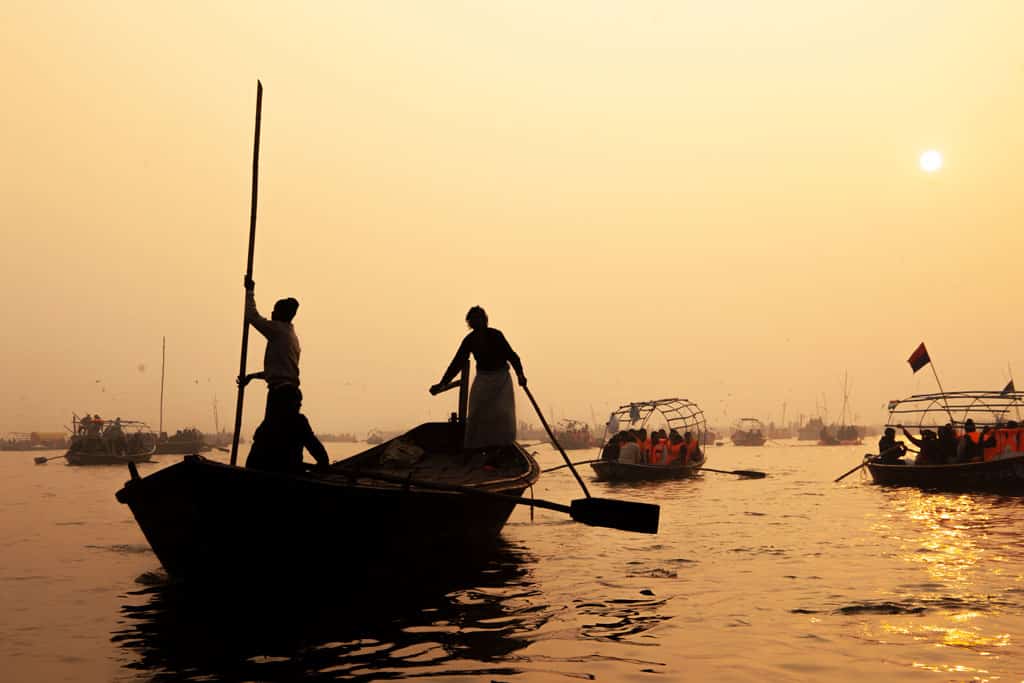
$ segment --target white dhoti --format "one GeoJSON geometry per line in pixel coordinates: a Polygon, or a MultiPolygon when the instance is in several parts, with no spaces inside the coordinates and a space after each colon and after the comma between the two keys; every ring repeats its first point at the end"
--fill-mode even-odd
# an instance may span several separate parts
{"type": "Polygon", "coordinates": [[[470,391],[467,421],[465,428],[464,448],[479,448],[489,446],[507,445],[513,443],[516,437],[516,419],[513,383],[509,371],[505,369],[496,371],[477,371],[470,391]]]}

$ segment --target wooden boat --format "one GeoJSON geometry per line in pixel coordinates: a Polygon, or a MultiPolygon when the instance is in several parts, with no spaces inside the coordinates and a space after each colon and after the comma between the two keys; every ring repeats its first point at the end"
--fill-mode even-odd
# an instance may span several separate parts
{"type": "Polygon", "coordinates": [[[107,425],[107,431],[102,432],[96,427],[84,427],[73,417],[69,447],[64,457],[70,465],[124,465],[128,463],[148,462],[155,451],[157,437],[144,422],[127,420],[119,422],[122,431],[120,437],[115,437],[107,425]]]}
{"type": "Polygon", "coordinates": [[[760,420],[753,418],[741,418],[731,437],[734,445],[739,446],[762,446],[766,441],[764,434],[764,425],[760,420]]]}
{"type": "Polygon", "coordinates": [[[865,456],[865,464],[875,484],[893,486],[911,486],[924,489],[959,492],[988,492],[1024,496],[1024,444],[1021,439],[1021,427],[1006,426],[1007,417],[1016,417],[1024,406],[1024,392],[1005,391],[961,391],[916,395],[889,403],[890,415],[886,426],[896,428],[904,424],[913,424],[918,429],[936,429],[949,423],[959,437],[962,433],[963,425],[970,418],[978,428],[996,429],[1003,438],[997,447],[985,448],[983,461],[948,464],[920,465],[904,462],[890,464],[879,462],[873,455],[865,456]]]}
{"type": "Polygon", "coordinates": [[[1013,456],[982,462],[940,465],[886,464],[869,460],[867,467],[875,484],[894,486],[910,486],[926,489],[957,492],[987,492],[1017,495],[1024,495],[1024,452],[1013,456]]]}
{"type": "Polygon", "coordinates": [[[706,455],[698,449],[699,459],[689,464],[659,465],[623,463],[617,461],[617,451],[608,443],[614,435],[624,429],[656,429],[660,424],[683,435],[688,432],[696,439],[703,449],[709,444],[705,441],[708,432],[703,412],[696,403],[683,398],[668,398],[657,400],[624,404],[611,413],[602,440],[602,460],[591,464],[598,481],[652,481],[678,479],[693,476],[706,461],[706,455]]]}
{"type": "Polygon", "coordinates": [[[588,425],[580,421],[566,419],[560,421],[553,427],[553,431],[557,440],[564,450],[577,450],[591,448],[595,445],[588,425]]]}
{"type": "Polygon", "coordinates": [[[540,469],[532,456],[516,444],[485,453],[466,455],[461,451],[462,423],[426,423],[405,434],[339,462],[324,472],[272,473],[224,464],[195,455],[143,478],[133,478],[115,496],[129,507],[160,561],[172,576],[196,580],[216,577],[316,570],[316,575],[326,577],[395,570],[407,581],[410,570],[418,575],[429,567],[484,555],[492,549],[516,503],[512,500],[473,494],[474,490],[518,496],[538,479],[540,469]],[[466,490],[439,490],[409,481],[459,487],[466,490]]]}
{"type": "Polygon", "coordinates": [[[665,466],[621,463],[609,460],[590,463],[598,481],[618,481],[625,482],[670,480],[691,477],[697,474],[704,463],[704,459],[687,465],[673,465],[665,466]]]}
{"type": "Polygon", "coordinates": [[[210,446],[205,444],[202,433],[196,427],[177,431],[172,435],[161,434],[157,441],[155,455],[199,453],[210,450],[210,446]]]}

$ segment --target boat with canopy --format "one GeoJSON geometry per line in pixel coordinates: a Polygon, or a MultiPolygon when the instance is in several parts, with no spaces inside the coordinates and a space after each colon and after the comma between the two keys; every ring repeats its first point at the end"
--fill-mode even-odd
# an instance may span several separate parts
{"type": "Polygon", "coordinates": [[[764,425],[759,419],[746,417],[748,418],[741,418],[733,432],[731,438],[735,446],[760,446],[764,445],[766,441],[764,425]]]}
{"type": "Polygon", "coordinates": [[[599,481],[641,481],[679,479],[692,476],[698,472],[707,459],[699,450],[700,458],[687,463],[682,459],[670,465],[658,464],[636,464],[619,462],[611,458],[610,440],[622,429],[649,429],[663,423],[670,430],[682,435],[688,432],[705,448],[706,422],[704,414],[697,404],[684,398],[666,398],[657,400],[624,404],[611,413],[602,438],[602,460],[590,463],[599,481]]]}
{"type": "Polygon", "coordinates": [[[886,463],[873,454],[866,455],[864,462],[875,484],[895,486],[910,486],[926,489],[965,492],[990,492],[1018,495],[1024,494],[1024,435],[1019,425],[1024,409],[1024,392],[1005,391],[958,391],[916,395],[890,402],[887,427],[912,427],[921,432],[951,425],[958,440],[965,435],[965,423],[972,422],[979,434],[988,428],[993,444],[981,449],[982,457],[977,461],[943,464],[913,464],[908,462],[886,463]]]}
{"type": "Polygon", "coordinates": [[[77,416],[73,416],[70,442],[64,457],[70,465],[124,465],[128,463],[148,462],[156,450],[157,436],[145,422],[130,420],[117,420],[105,423],[100,420],[79,420],[77,416]]]}

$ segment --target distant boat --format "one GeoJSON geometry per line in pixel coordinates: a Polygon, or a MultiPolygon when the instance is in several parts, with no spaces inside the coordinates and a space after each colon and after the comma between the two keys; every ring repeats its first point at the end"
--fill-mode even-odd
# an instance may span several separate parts
{"type": "Polygon", "coordinates": [[[590,448],[595,446],[594,439],[588,425],[580,421],[566,419],[560,421],[553,426],[553,431],[558,442],[564,450],[574,450],[590,448]]]}
{"type": "Polygon", "coordinates": [[[807,423],[799,427],[798,432],[798,439],[804,441],[819,441],[822,430],[825,426],[821,417],[815,417],[810,419],[807,423]]]}
{"type": "Polygon", "coordinates": [[[70,465],[123,465],[127,463],[148,462],[155,451],[157,438],[145,423],[137,421],[120,421],[120,435],[113,426],[118,423],[103,423],[105,427],[100,427],[94,422],[83,425],[73,416],[72,436],[69,447],[64,457],[70,465]]]}
{"type": "Polygon", "coordinates": [[[155,453],[156,455],[197,453],[210,450],[210,446],[206,444],[202,433],[197,428],[188,428],[181,430],[177,430],[172,436],[162,433],[158,438],[155,453]]]}
{"type": "Polygon", "coordinates": [[[735,446],[762,446],[766,441],[764,434],[764,426],[762,422],[755,418],[741,418],[733,432],[731,438],[735,446]]]}

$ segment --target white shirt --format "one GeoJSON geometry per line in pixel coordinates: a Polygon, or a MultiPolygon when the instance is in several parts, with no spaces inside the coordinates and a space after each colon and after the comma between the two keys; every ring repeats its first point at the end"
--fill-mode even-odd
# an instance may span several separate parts
{"type": "Polygon", "coordinates": [[[301,350],[293,325],[289,322],[266,319],[257,312],[253,290],[247,290],[246,295],[245,320],[255,327],[267,340],[264,358],[264,374],[269,388],[275,388],[285,385],[299,386],[299,358],[301,350]]]}

